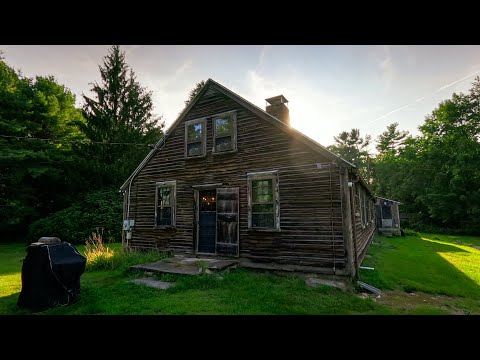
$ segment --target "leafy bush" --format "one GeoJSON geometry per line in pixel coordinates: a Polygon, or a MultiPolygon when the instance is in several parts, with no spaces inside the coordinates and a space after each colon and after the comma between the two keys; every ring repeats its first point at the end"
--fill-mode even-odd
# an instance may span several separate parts
{"type": "Polygon", "coordinates": [[[94,231],[99,228],[103,228],[103,236],[110,241],[120,239],[121,235],[122,217],[122,199],[117,189],[107,189],[92,192],[88,194],[81,200],[68,208],[57,212],[45,218],[36,221],[30,225],[28,240],[33,241],[43,236],[56,236],[65,241],[76,244],[85,242],[94,231]]]}

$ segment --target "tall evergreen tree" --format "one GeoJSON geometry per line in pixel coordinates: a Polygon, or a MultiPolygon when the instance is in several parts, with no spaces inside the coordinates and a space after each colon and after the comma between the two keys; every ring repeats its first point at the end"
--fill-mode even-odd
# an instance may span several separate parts
{"type": "Polygon", "coordinates": [[[196,84],[194,88],[190,91],[189,96],[189,97],[185,102],[185,107],[187,107],[201,90],[205,84],[205,82],[206,81],[202,80],[196,84]]]}
{"type": "Polygon", "coordinates": [[[92,98],[82,95],[85,103],[82,110],[86,122],[78,124],[86,137],[90,140],[90,144],[83,146],[78,150],[88,159],[96,158],[96,162],[91,169],[96,177],[96,184],[110,184],[117,185],[123,181],[148,152],[148,144],[157,142],[161,137],[164,124],[153,112],[152,93],[140,85],[134,72],[126,62],[125,53],[116,45],[110,48],[108,53],[103,60],[103,65],[99,66],[101,82],[92,84],[91,91],[96,95],[92,98]]]}
{"type": "Polygon", "coordinates": [[[341,157],[357,166],[362,176],[369,182],[371,177],[370,170],[370,156],[368,152],[368,147],[371,141],[371,135],[366,135],[363,139],[360,135],[360,130],[354,128],[349,132],[345,131],[341,132],[338,136],[334,136],[335,144],[328,146],[328,149],[341,157]]]}
{"type": "Polygon", "coordinates": [[[378,152],[382,155],[386,154],[395,155],[398,153],[399,149],[403,144],[408,135],[408,131],[402,131],[398,130],[398,125],[400,125],[396,122],[387,126],[387,130],[385,131],[377,137],[377,143],[376,148],[378,152]]]}

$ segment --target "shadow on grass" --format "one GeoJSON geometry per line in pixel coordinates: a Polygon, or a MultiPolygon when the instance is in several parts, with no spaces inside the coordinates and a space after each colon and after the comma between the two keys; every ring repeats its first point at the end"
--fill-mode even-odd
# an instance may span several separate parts
{"type": "Polygon", "coordinates": [[[0,298],[0,315],[13,314],[19,315],[28,314],[32,314],[32,312],[27,310],[23,310],[17,307],[17,303],[20,292],[17,292],[4,297],[0,298]]]}
{"type": "MultiPolygon", "coordinates": [[[[437,239],[430,239],[426,236],[420,237],[409,237],[403,238],[397,237],[387,238],[378,236],[368,251],[370,256],[364,261],[365,265],[375,267],[375,271],[361,270],[360,275],[361,280],[384,289],[402,289],[407,292],[422,291],[427,293],[476,298],[480,297],[480,285],[465,274],[469,261],[474,261],[480,254],[475,253],[476,250],[468,251],[457,246],[439,242],[437,239]],[[463,270],[453,264],[444,257],[450,257],[454,261],[462,264],[463,270]]],[[[469,275],[474,276],[474,271],[470,268],[469,275]]]]}

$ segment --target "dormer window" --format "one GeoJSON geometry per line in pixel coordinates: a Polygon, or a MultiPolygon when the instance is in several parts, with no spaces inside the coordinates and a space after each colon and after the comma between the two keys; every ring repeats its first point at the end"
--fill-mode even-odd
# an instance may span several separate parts
{"type": "Polygon", "coordinates": [[[205,156],[206,150],[206,119],[202,118],[185,122],[185,156],[188,158],[205,156]]]}
{"type": "Polygon", "coordinates": [[[219,153],[236,151],[236,111],[220,114],[212,116],[213,122],[213,153],[219,153]]]}

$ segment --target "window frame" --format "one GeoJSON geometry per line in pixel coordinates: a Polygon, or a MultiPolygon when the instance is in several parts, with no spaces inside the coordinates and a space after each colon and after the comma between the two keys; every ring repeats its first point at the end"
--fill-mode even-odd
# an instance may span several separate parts
{"type": "Polygon", "coordinates": [[[212,150],[212,154],[215,155],[225,154],[237,152],[237,110],[231,110],[223,113],[215,114],[211,116],[212,122],[212,143],[213,141],[212,150]],[[216,119],[220,118],[223,116],[231,116],[232,120],[233,120],[232,133],[230,136],[232,140],[232,149],[225,151],[216,151],[217,138],[222,138],[228,136],[217,136],[216,129],[216,119]]]}
{"type": "Polygon", "coordinates": [[[367,219],[367,208],[366,210],[367,195],[365,189],[363,192],[363,217],[363,225],[364,229],[368,224],[367,219]]]}
{"type": "MultiPolygon", "coordinates": [[[[202,158],[206,156],[206,151],[207,129],[207,124],[206,117],[202,117],[204,118],[199,118],[187,121],[185,121],[185,134],[184,153],[184,157],[187,159],[198,158],[202,158]],[[201,155],[197,155],[189,156],[188,153],[188,127],[193,124],[197,124],[198,123],[202,124],[201,145],[202,143],[202,153],[201,155]]],[[[195,141],[193,142],[189,142],[192,143],[196,143],[199,141],[195,141]]]]}
{"type": "Polygon", "coordinates": [[[360,186],[357,187],[358,197],[358,206],[360,218],[360,224],[363,230],[366,226],[365,223],[365,194],[363,190],[360,186]]]}
{"type": "Polygon", "coordinates": [[[247,173],[247,188],[248,210],[248,226],[247,230],[252,231],[277,232],[281,232],[280,223],[280,207],[279,184],[278,170],[272,170],[274,171],[255,172],[247,173]],[[253,196],[252,185],[252,181],[263,180],[269,180],[270,178],[272,181],[273,208],[274,222],[274,227],[254,227],[252,220],[253,196]]]}
{"type": "Polygon", "coordinates": [[[176,180],[171,181],[155,182],[155,209],[154,228],[160,228],[158,229],[167,228],[176,228],[176,180]],[[157,225],[158,207],[159,207],[158,202],[158,189],[163,187],[173,187],[171,198],[171,214],[172,220],[170,225],[157,225]]]}
{"type": "Polygon", "coordinates": [[[370,220],[372,223],[372,225],[375,221],[375,203],[373,199],[370,199],[370,220]]]}

